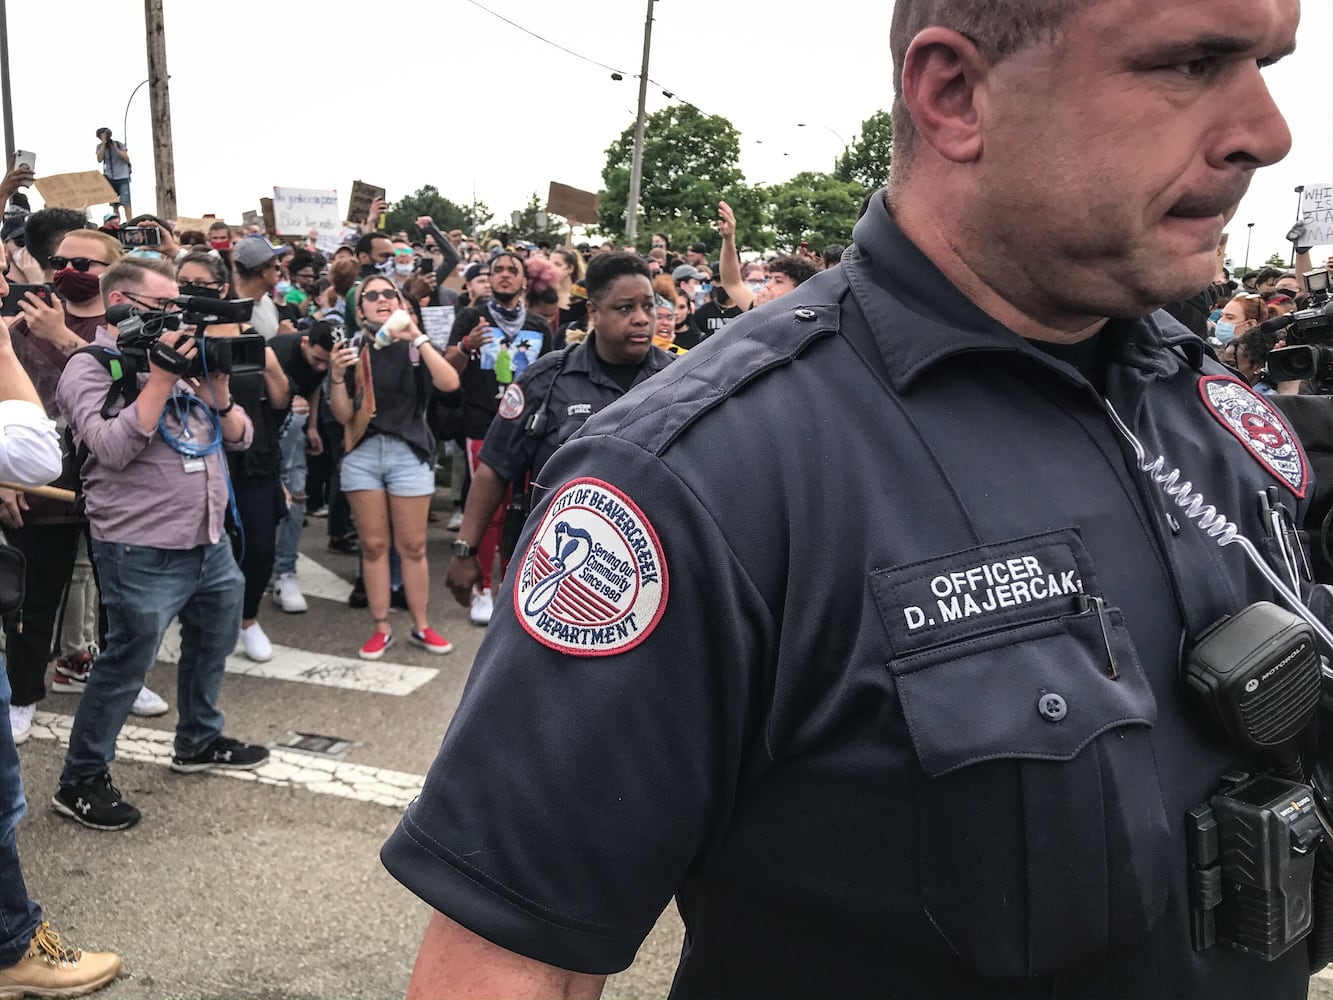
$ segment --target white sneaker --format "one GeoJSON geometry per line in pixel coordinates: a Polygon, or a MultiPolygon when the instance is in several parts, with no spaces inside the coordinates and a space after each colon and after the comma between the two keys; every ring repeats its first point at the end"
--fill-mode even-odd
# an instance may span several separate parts
{"type": "Polygon", "coordinates": [[[167,702],[149,688],[143,686],[135,699],[131,709],[131,714],[142,717],[154,717],[162,715],[169,711],[169,706],[167,702]]]}
{"type": "Polygon", "coordinates": [[[487,626],[491,618],[493,610],[493,597],[490,587],[478,591],[475,587],[469,613],[470,620],[474,625],[487,626]]]}
{"type": "Polygon", "coordinates": [[[462,509],[455,509],[449,519],[446,525],[446,530],[451,531],[457,531],[461,528],[463,517],[462,509]]]}
{"type": "Polygon", "coordinates": [[[273,649],[271,643],[259,624],[256,622],[251,625],[241,629],[240,636],[246,656],[255,662],[265,662],[271,659],[273,655],[273,649]]]}
{"type": "Polygon", "coordinates": [[[308,604],[301,592],[294,573],[286,573],[279,576],[273,590],[273,600],[285,613],[300,613],[308,610],[308,604]]]}
{"type": "Polygon", "coordinates": [[[9,709],[9,715],[14,745],[19,746],[26,742],[29,738],[31,726],[35,711],[35,704],[26,706],[17,706],[10,704],[9,709]]]}

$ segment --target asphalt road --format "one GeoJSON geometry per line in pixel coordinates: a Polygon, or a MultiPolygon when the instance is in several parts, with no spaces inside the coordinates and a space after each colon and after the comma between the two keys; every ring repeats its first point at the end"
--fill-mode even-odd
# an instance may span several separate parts
{"type": "MultiPolygon", "coordinates": [[[[164,766],[176,712],[151,720],[132,718],[112,773],[118,789],[144,813],[141,823],[130,831],[105,833],[81,828],[49,810],[65,748],[59,737],[77,706],[74,696],[50,694],[41,704],[35,734],[20,750],[30,813],[19,827],[19,846],[30,893],[69,942],[84,948],[117,950],[125,956],[125,973],[101,995],[111,998],[382,998],[403,995],[429,909],[385,873],[377,854],[434,757],[485,629],[472,626],[442,584],[451,532],[432,524],[432,624],[456,645],[445,657],[429,654],[405,643],[410,621],[404,611],[392,615],[400,638],[378,665],[356,662],[356,650],[372,628],[368,613],[345,606],[357,561],[326,550],[326,522],[311,518],[303,539],[302,579],[339,599],[309,595],[309,612],[290,616],[266,601],[259,620],[280,650],[268,667],[299,674],[307,680],[228,673],[221,697],[229,736],[276,745],[296,732],[331,735],[350,741],[339,772],[323,759],[289,751],[252,781],[211,774],[177,775],[164,766]],[[387,676],[387,691],[340,685],[375,684],[387,676]]],[[[669,986],[682,939],[679,921],[669,909],[629,970],[612,979],[606,993],[612,997],[663,997],[669,986]]],[[[174,705],[174,663],[158,662],[148,684],[174,705]]]]}
{"type": "MultiPolygon", "coordinates": [[[[450,532],[432,524],[432,623],[456,645],[452,654],[437,657],[399,641],[379,664],[363,665],[355,653],[372,628],[368,614],[345,607],[356,559],[326,551],[325,521],[311,518],[303,540],[302,579],[311,605],[307,614],[286,615],[266,600],[260,619],[279,652],[261,676],[229,672],[221,695],[230,736],[277,745],[296,733],[324,734],[350,741],[341,763],[291,751],[279,752],[257,781],[211,774],[176,775],[165,766],[176,713],[150,720],[132,718],[112,770],[116,785],[145,815],[137,828],[104,834],[76,826],[49,810],[63,755],[62,734],[77,705],[70,695],[50,695],[41,705],[34,736],[21,750],[30,813],[19,829],[19,845],[30,893],[72,945],[119,950],[125,957],[125,973],[100,996],[141,1000],[384,998],[403,995],[429,910],[386,874],[377,853],[433,759],[485,630],[472,626],[442,585],[450,532]]],[[[669,907],[630,968],[608,983],[608,998],[665,996],[683,937],[679,919],[669,907]]],[[[169,660],[155,665],[148,684],[174,704],[175,667],[169,660]]],[[[1327,972],[1311,982],[1311,1000],[1333,1000],[1333,976],[1327,972]]],[[[405,612],[394,612],[394,624],[403,640],[410,625],[405,612]]],[[[252,670],[238,654],[235,666],[252,670]]]]}

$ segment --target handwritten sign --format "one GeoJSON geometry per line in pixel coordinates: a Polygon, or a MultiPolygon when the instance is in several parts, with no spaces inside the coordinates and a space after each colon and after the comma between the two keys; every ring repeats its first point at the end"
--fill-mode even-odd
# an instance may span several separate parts
{"type": "Polygon", "coordinates": [[[213,216],[204,216],[202,217],[178,217],[175,221],[173,232],[178,235],[188,231],[197,231],[207,234],[210,226],[220,220],[213,216]]]}
{"type": "Polygon", "coordinates": [[[447,346],[455,317],[455,306],[429,306],[422,308],[424,331],[436,348],[442,353],[447,346]]]}
{"type": "Polygon", "coordinates": [[[353,183],[348,212],[346,220],[351,225],[358,226],[366,221],[372,202],[377,198],[383,199],[386,194],[386,188],[374,186],[356,179],[353,183]]]}
{"type": "Polygon", "coordinates": [[[1301,246],[1317,246],[1333,244],[1333,184],[1323,184],[1306,185],[1301,197],[1300,219],[1305,225],[1305,234],[1301,239],[1301,246]]]}
{"type": "Polygon", "coordinates": [[[326,234],[334,236],[342,229],[338,198],[335,190],[293,188],[275,186],[273,199],[275,223],[278,235],[305,236],[313,229],[317,235],[326,234]]]}
{"type": "Polygon", "coordinates": [[[548,213],[562,216],[568,220],[589,223],[598,222],[599,198],[597,194],[552,181],[550,184],[546,209],[548,213]]]}
{"type": "Polygon", "coordinates": [[[260,225],[260,214],[252,210],[243,211],[242,226],[248,230],[252,227],[260,225]]]}
{"type": "Polygon", "coordinates": [[[111,185],[100,171],[84,171],[39,177],[34,183],[47,208],[84,209],[91,205],[117,202],[118,196],[111,185]]]}
{"type": "Polygon", "coordinates": [[[261,198],[260,203],[264,234],[271,238],[275,235],[276,231],[275,211],[273,199],[267,198],[261,198]]]}

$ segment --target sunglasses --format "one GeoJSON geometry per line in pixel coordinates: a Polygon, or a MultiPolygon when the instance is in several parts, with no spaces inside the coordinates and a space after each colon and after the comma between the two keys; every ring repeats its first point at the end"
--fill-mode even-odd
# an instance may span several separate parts
{"type": "Polygon", "coordinates": [[[362,302],[376,302],[382,297],[387,300],[399,300],[400,296],[399,292],[395,290],[377,291],[379,290],[370,290],[363,293],[362,298],[362,302]]]}
{"type": "Polygon", "coordinates": [[[93,264],[109,267],[109,263],[87,257],[76,257],[68,258],[57,255],[53,255],[48,258],[53,270],[61,270],[69,266],[80,272],[87,272],[93,264]]]}

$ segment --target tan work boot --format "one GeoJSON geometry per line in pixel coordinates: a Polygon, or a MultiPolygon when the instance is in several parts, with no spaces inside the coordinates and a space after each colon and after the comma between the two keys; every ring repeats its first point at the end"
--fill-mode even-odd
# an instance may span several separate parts
{"type": "Polygon", "coordinates": [[[85,952],[62,945],[58,934],[51,929],[49,922],[43,921],[36,931],[24,956],[17,964],[0,970],[0,999],[25,997],[54,998],[77,997],[96,991],[111,982],[123,966],[121,957],[114,953],[85,952]]]}

